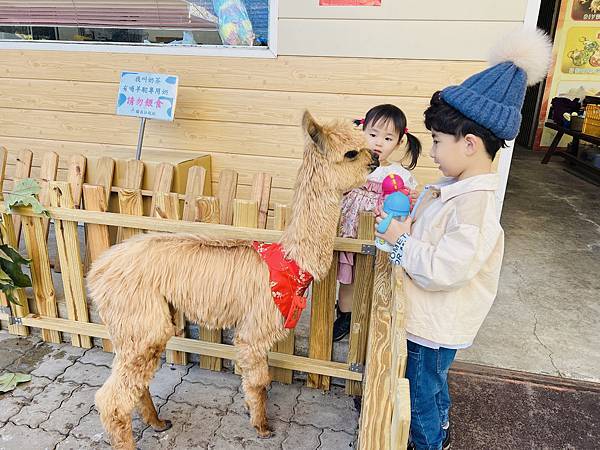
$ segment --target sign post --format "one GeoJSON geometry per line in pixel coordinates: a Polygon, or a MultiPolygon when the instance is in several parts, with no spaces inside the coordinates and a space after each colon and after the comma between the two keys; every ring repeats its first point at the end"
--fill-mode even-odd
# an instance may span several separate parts
{"type": "Polygon", "coordinates": [[[117,115],[140,117],[141,120],[136,151],[136,160],[140,160],[146,122],[147,118],[160,120],[173,121],[177,96],[178,80],[177,76],[163,74],[139,72],[122,72],[120,82],[116,111],[117,115]]]}

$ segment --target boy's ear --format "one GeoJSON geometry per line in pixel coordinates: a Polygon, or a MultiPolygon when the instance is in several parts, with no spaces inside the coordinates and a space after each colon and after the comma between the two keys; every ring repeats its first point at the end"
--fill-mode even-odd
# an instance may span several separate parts
{"type": "Polygon", "coordinates": [[[483,142],[481,139],[476,136],[472,134],[468,134],[464,136],[465,144],[466,142],[466,147],[465,151],[467,156],[471,156],[475,154],[480,146],[483,142]]]}
{"type": "Polygon", "coordinates": [[[322,127],[317,123],[308,110],[305,110],[303,115],[302,122],[302,127],[305,134],[315,145],[317,149],[322,153],[324,153],[325,146],[324,143],[324,136],[322,127]]]}

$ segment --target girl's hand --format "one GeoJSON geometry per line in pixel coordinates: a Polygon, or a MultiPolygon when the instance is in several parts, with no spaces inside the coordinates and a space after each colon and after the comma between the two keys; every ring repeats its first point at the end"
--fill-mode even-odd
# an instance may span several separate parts
{"type": "Polygon", "coordinates": [[[416,190],[411,189],[409,190],[409,194],[410,206],[411,210],[413,209],[417,200],[419,196],[419,192],[416,190]]]}
{"type": "MultiPolygon", "coordinates": [[[[410,235],[412,223],[412,219],[409,215],[403,223],[397,220],[392,220],[389,225],[385,233],[381,234],[376,231],[376,236],[381,238],[388,242],[389,244],[394,245],[400,237],[401,235],[406,234],[410,235]]],[[[387,216],[386,212],[381,211],[381,214],[376,217],[376,223],[377,225],[384,220],[387,216]]]]}
{"type": "Polygon", "coordinates": [[[381,216],[382,212],[381,205],[376,205],[373,211],[376,217],[376,218],[381,216]]]}

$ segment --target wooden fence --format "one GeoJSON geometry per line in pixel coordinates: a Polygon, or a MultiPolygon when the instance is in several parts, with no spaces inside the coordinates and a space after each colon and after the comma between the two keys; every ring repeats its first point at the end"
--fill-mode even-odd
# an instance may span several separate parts
{"type": "MultiPolygon", "coordinates": [[[[72,345],[87,348],[93,346],[92,338],[100,338],[105,351],[113,351],[105,326],[93,317],[95,312],[86,295],[85,274],[90,263],[112,244],[144,231],[183,232],[199,233],[215,239],[237,238],[273,242],[278,240],[289,219],[289,207],[270,203],[271,177],[262,172],[254,177],[250,199],[236,199],[238,173],[231,170],[222,170],[215,197],[203,196],[208,174],[206,167],[191,166],[187,173],[184,193],[171,192],[175,167],[165,162],[154,168],[150,189],[141,189],[145,163],[140,161],[116,161],[108,157],[89,162],[81,154],[70,157],[66,181],[56,181],[59,155],[49,151],[43,158],[36,178],[42,187],[39,197],[54,223],[54,239],[48,239],[49,219],[25,207],[13,212],[0,205],[3,241],[17,247],[22,232],[31,267],[32,287],[28,302],[25,290],[15,292],[22,306],[11,304],[0,294],[0,320],[7,322],[9,333],[27,336],[31,327],[40,329],[43,341],[59,343],[68,337],[72,345]],[[117,186],[113,185],[115,162],[126,169],[117,186]],[[60,272],[64,298],[58,298],[57,279],[60,272]],[[80,224],[85,226],[84,243],[80,238],[80,224]],[[50,249],[57,248],[57,258],[52,261],[50,249]]],[[[337,252],[328,277],[312,285],[307,356],[295,355],[295,336],[293,331],[287,339],[276,344],[268,356],[273,380],[291,384],[294,370],[307,373],[306,386],[328,390],[333,376],[345,379],[347,394],[364,395],[360,443],[362,449],[406,448],[410,410],[407,381],[403,377],[406,358],[404,327],[404,302],[399,274],[393,286],[386,254],[378,254],[376,265],[373,241],[373,217],[364,213],[360,220],[358,239],[336,238],[335,250],[356,253],[355,293],[347,362],[332,362],[332,331],[336,293],[337,252]]],[[[200,328],[198,340],[186,336],[189,327],[182,314],[176,314],[175,321],[180,333],[167,344],[167,362],[186,365],[190,353],[200,354],[200,367],[221,371],[223,359],[236,360],[235,347],[222,343],[222,331],[200,328]]],[[[32,176],[32,152],[24,150],[17,155],[13,173],[5,176],[8,151],[0,147],[0,185],[32,176]]]]}

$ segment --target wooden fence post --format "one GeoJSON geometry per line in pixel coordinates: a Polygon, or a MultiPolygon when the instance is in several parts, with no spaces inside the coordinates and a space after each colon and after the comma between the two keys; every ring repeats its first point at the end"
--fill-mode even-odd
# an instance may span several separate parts
{"type": "MultiPolygon", "coordinates": [[[[81,204],[82,192],[82,188],[86,173],[87,161],[86,157],[77,153],[70,158],[67,176],[67,181],[71,187],[71,191],[75,208],[79,208],[81,204]]],[[[61,273],[60,260],[57,255],[53,265],[54,271],[57,273],[61,273]]]]}
{"type": "MultiPolygon", "coordinates": [[[[122,189],[118,191],[119,213],[122,214],[138,216],[143,216],[143,200],[141,190],[137,189],[122,189]]],[[[143,232],[137,228],[119,227],[121,234],[117,235],[117,243],[121,243],[118,239],[124,240],[143,232]]]]}
{"type": "Polygon", "coordinates": [[[271,189],[272,183],[272,177],[265,173],[258,173],[253,177],[253,182],[251,196],[251,200],[257,201],[258,205],[258,228],[266,229],[267,223],[271,189]]]}
{"type": "Polygon", "coordinates": [[[234,171],[225,169],[220,172],[218,191],[216,196],[219,201],[220,215],[220,223],[224,225],[231,225],[233,222],[233,204],[237,190],[238,174],[234,171]]]}
{"type": "MultiPolygon", "coordinates": [[[[102,186],[105,191],[105,197],[108,205],[110,201],[111,190],[113,183],[115,168],[115,162],[113,158],[107,157],[103,157],[97,160],[95,170],[91,171],[90,176],[88,176],[88,180],[89,184],[102,186]]],[[[85,238],[86,246],[85,244],[84,272],[87,273],[90,263],[90,250],[87,244],[88,239],[87,237],[89,225],[85,225],[85,238]]],[[[79,192],[79,196],[81,199],[81,192],[79,192]]],[[[76,196],[72,193],[73,197],[76,196]]]]}
{"type": "MultiPolygon", "coordinates": [[[[276,204],[275,206],[274,219],[274,229],[283,231],[289,222],[291,210],[288,206],[276,204]]],[[[272,350],[274,352],[290,354],[294,354],[295,344],[295,329],[290,329],[288,337],[281,341],[275,343],[272,350]]],[[[293,371],[279,368],[271,367],[270,369],[272,380],[287,384],[291,384],[293,380],[293,371]]]]}
{"type": "MultiPolygon", "coordinates": [[[[38,313],[43,316],[54,318],[58,318],[58,313],[55,294],[48,253],[47,241],[44,237],[43,219],[38,217],[32,217],[22,216],[24,235],[28,256],[31,260],[31,276],[34,296],[38,313]]],[[[61,343],[61,337],[59,331],[44,329],[42,327],[42,339],[47,342],[57,343],[61,343]]]]}
{"type": "MultiPolygon", "coordinates": [[[[61,262],[63,284],[69,319],[81,322],[89,322],[89,318],[84,281],[84,274],[79,244],[78,227],[77,221],[55,220],[55,229],[59,258],[61,262]]],[[[74,208],[74,203],[69,182],[50,182],[50,199],[52,207],[74,208]]],[[[90,337],[83,334],[71,334],[72,345],[85,348],[92,348],[92,343],[90,337]]]]}
{"type": "MultiPolygon", "coordinates": [[[[374,269],[374,256],[359,254],[355,254],[353,301],[349,342],[348,362],[350,367],[364,373],[364,369],[369,331],[369,323],[373,291],[374,269]]],[[[361,213],[359,217],[358,239],[374,241],[374,217],[372,213],[361,213]]],[[[362,387],[360,382],[346,380],[346,393],[350,395],[361,395],[362,387]]]]}
{"type": "MultiPolygon", "coordinates": [[[[15,185],[20,180],[28,178],[30,176],[32,163],[33,155],[32,151],[28,150],[21,150],[17,157],[15,170],[14,181],[15,185]]],[[[20,238],[22,219],[20,215],[15,215],[13,222],[15,230],[15,234],[17,245],[17,249],[20,238]]],[[[14,185],[13,188],[14,191],[14,185]]]]}
{"type": "MultiPolygon", "coordinates": [[[[195,221],[216,224],[220,223],[220,216],[219,201],[213,197],[201,197],[196,200],[196,210],[195,221]]],[[[207,342],[218,343],[222,343],[222,333],[221,329],[210,329],[205,327],[199,326],[199,339],[207,342]]],[[[221,371],[222,367],[222,359],[216,357],[201,355],[199,364],[201,368],[217,371],[221,371]]]]}
{"type": "Polygon", "coordinates": [[[85,156],[77,154],[70,158],[67,177],[68,182],[71,187],[71,191],[75,208],[79,208],[81,203],[82,187],[84,182],[87,164],[87,160],[85,156]]]}
{"type": "MultiPolygon", "coordinates": [[[[21,305],[16,305],[10,302],[4,293],[0,293],[0,306],[10,309],[10,314],[16,317],[23,317],[30,313],[26,295],[22,289],[16,289],[13,294],[21,305]]],[[[18,245],[16,241],[14,225],[11,214],[2,214],[2,223],[0,227],[1,230],[2,242],[18,249],[18,245]]],[[[0,197],[2,197],[3,186],[5,177],[5,172],[8,153],[6,147],[0,147],[0,197]]],[[[22,336],[29,336],[29,328],[25,326],[17,324],[9,324],[9,333],[22,336]]]]}
{"type": "MultiPolygon", "coordinates": [[[[256,201],[235,199],[233,203],[233,226],[240,227],[257,228],[258,224],[258,204],[256,201]]],[[[235,365],[235,373],[241,374],[241,370],[237,363],[235,365]]]]}
{"type": "MultiPolygon", "coordinates": [[[[157,192],[153,197],[155,210],[153,216],[170,219],[179,220],[179,199],[176,193],[157,192]]],[[[185,317],[182,311],[175,309],[172,313],[173,317],[173,321],[176,329],[175,336],[185,337],[185,317]]],[[[187,356],[185,352],[167,350],[166,355],[167,364],[187,365],[187,356]]]]}
{"type": "Polygon", "coordinates": [[[391,431],[391,450],[403,450],[407,448],[410,426],[411,415],[409,382],[405,377],[407,358],[406,327],[406,305],[407,301],[404,289],[404,270],[400,267],[394,266],[392,270],[392,297],[393,301],[392,308],[392,330],[391,343],[392,365],[391,370],[390,397],[393,401],[391,431]]]}
{"type": "Polygon", "coordinates": [[[359,437],[359,449],[364,450],[374,449],[385,450],[390,450],[392,410],[392,402],[390,398],[391,368],[391,338],[392,334],[391,327],[392,313],[391,308],[392,296],[391,273],[391,266],[388,252],[377,251],[375,266],[375,275],[369,331],[368,347],[364,378],[363,399],[359,437]]]}
{"type": "MultiPolygon", "coordinates": [[[[49,182],[57,180],[56,179],[58,168],[59,158],[58,154],[54,152],[47,152],[43,158],[39,179],[41,190],[40,189],[39,200],[43,206],[50,206],[49,182]]],[[[49,224],[49,219],[43,219],[44,237],[48,240],[49,224]]]]}
{"type": "MultiPolygon", "coordinates": [[[[325,278],[318,282],[313,283],[311,306],[309,345],[309,357],[327,361],[331,360],[333,344],[332,339],[333,335],[334,307],[336,298],[337,278],[338,254],[335,251],[329,272],[325,278]]],[[[307,376],[307,386],[324,390],[329,390],[330,386],[330,377],[322,375],[309,373],[307,376]]]]}
{"type": "MultiPolygon", "coordinates": [[[[89,251],[90,264],[94,262],[102,253],[110,247],[110,239],[108,226],[99,224],[88,224],[87,240],[86,243],[89,251]]],[[[91,211],[97,211],[106,212],[108,208],[108,203],[105,194],[105,187],[99,186],[84,184],[83,189],[84,209],[91,211]]],[[[113,347],[110,339],[102,339],[102,344],[104,352],[113,352],[113,347]]]]}
{"type": "MultiPolygon", "coordinates": [[[[137,160],[128,160],[126,163],[126,169],[124,185],[121,187],[130,190],[125,194],[123,196],[120,190],[118,194],[120,212],[125,214],[138,215],[143,215],[142,197],[140,193],[139,200],[134,192],[141,189],[144,170],[144,165],[143,161],[137,160]],[[132,205],[128,206],[121,207],[121,203],[122,199],[124,205],[132,205]],[[128,210],[125,213],[122,209],[128,210]]],[[[128,237],[132,236],[130,231],[124,231],[124,227],[117,227],[116,243],[120,243],[124,240],[123,236],[124,232],[128,237]]]]}
{"type": "Polygon", "coordinates": [[[162,163],[158,165],[152,191],[153,192],[150,209],[149,216],[154,218],[155,212],[155,207],[156,197],[158,193],[170,193],[174,174],[174,166],[169,163],[162,163]]]}

